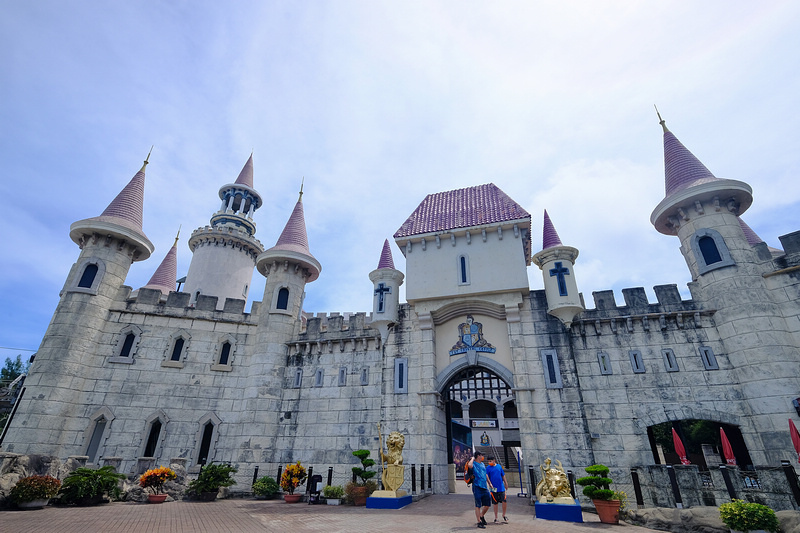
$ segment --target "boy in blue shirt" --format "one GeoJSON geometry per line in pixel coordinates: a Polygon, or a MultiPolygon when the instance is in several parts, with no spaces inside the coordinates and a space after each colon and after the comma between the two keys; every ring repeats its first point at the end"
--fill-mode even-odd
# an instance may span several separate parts
{"type": "Polygon", "coordinates": [[[496,490],[492,491],[493,506],[495,518],[494,522],[498,523],[498,506],[502,502],[502,509],[503,523],[507,525],[508,521],[506,514],[507,503],[506,494],[507,481],[505,477],[505,473],[501,465],[497,464],[494,457],[489,457],[486,469],[487,476],[491,484],[496,490]]]}
{"type": "Polygon", "coordinates": [[[492,500],[491,493],[489,490],[492,486],[491,481],[487,479],[486,467],[483,463],[484,457],[481,452],[476,451],[473,458],[471,458],[467,464],[467,468],[472,468],[474,476],[472,487],[475,503],[475,513],[477,520],[477,527],[484,529],[486,524],[484,516],[488,510],[492,500]]]}

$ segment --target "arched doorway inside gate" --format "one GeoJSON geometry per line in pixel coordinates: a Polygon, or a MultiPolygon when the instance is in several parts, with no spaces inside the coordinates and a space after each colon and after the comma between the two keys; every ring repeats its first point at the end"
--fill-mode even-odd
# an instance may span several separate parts
{"type": "Polygon", "coordinates": [[[448,462],[456,464],[457,479],[463,478],[464,466],[471,456],[473,449],[481,448],[496,456],[497,460],[507,468],[511,466],[508,455],[508,447],[519,446],[519,427],[514,394],[510,385],[493,371],[479,366],[473,366],[462,369],[449,381],[445,389],[445,406],[447,422],[448,462]]]}

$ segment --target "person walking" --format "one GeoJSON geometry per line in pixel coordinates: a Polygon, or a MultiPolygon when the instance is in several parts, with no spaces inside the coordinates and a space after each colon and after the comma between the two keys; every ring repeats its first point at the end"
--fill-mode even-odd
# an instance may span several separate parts
{"type": "Polygon", "coordinates": [[[504,470],[502,466],[497,464],[494,457],[488,457],[487,461],[488,465],[486,467],[487,476],[493,488],[491,492],[494,514],[495,518],[493,522],[498,523],[498,507],[502,503],[502,512],[503,524],[508,524],[508,519],[506,515],[507,505],[506,494],[507,482],[504,470]]]}
{"type": "Polygon", "coordinates": [[[493,486],[487,476],[486,467],[483,463],[484,459],[484,455],[477,450],[467,464],[467,468],[472,468],[474,477],[472,487],[475,504],[475,512],[478,528],[484,529],[487,523],[484,516],[488,510],[492,500],[490,489],[493,486]]]}

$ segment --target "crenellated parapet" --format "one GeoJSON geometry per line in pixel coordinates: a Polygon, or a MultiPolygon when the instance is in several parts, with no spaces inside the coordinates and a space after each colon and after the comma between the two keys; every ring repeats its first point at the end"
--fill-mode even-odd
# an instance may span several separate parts
{"type": "Polygon", "coordinates": [[[306,355],[343,352],[367,351],[381,348],[381,338],[378,330],[369,326],[367,314],[362,312],[353,314],[323,313],[307,317],[305,327],[297,338],[288,343],[290,356],[300,354],[306,355]]]}
{"type": "Polygon", "coordinates": [[[711,325],[710,319],[716,311],[700,308],[693,299],[683,300],[675,284],[654,286],[657,303],[650,303],[643,287],[639,287],[622,289],[625,305],[617,305],[613,290],[597,291],[592,293],[595,305],[595,309],[586,309],[573,324],[573,334],[578,335],[629,334],[640,331],[653,332],[675,329],[681,330],[707,327],[711,325]]]}
{"type": "Polygon", "coordinates": [[[160,290],[143,288],[132,292],[130,287],[123,285],[117,299],[127,312],[193,319],[255,324],[258,308],[261,302],[253,302],[251,313],[244,312],[246,300],[240,299],[226,298],[222,309],[217,309],[218,297],[200,295],[194,304],[190,305],[191,295],[188,293],[171,291],[165,301],[160,290]]]}
{"type": "Polygon", "coordinates": [[[259,254],[265,250],[259,240],[249,234],[246,230],[234,228],[229,226],[207,226],[209,225],[193,230],[188,242],[190,249],[194,252],[197,247],[212,246],[229,247],[233,249],[238,249],[250,256],[254,262],[259,254]]]}

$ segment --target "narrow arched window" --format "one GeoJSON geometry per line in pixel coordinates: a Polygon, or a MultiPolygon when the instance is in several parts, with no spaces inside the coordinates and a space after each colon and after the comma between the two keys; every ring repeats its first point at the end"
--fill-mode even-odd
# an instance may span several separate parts
{"type": "Polygon", "coordinates": [[[288,309],[289,290],[284,287],[279,290],[276,306],[276,308],[284,310],[288,309]]]}
{"type": "Polygon", "coordinates": [[[711,236],[703,236],[698,241],[698,245],[703,256],[706,265],[710,265],[722,261],[722,258],[715,241],[711,236]]]}
{"type": "Polygon", "coordinates": [[[162,425],[161,421],[157,419],[152,422],[148,436],[147,442],[144,453],[144,457],[154,457],[159,438],[162,425]]]}
{"type": "Polygon", "coordinates": [[[466,283],[467,281],[467,274],[466,259],[463,255],[460,258],[460,271],[461,283],[466,283]]]}
{"type": "Polygon", "coordinates": [[[90,264],[86,266],[86,267],[78,284],[78,287],[85,288],[91,288],[94,282],[96,276],[98,272],[98,266],[95,264],[90,264]]]}
{"type": "Polygon", "coordinates": [[[86,454],[88,457],[88,463],[95,463],[103,434],[104,433],[107,421],[105,417],[100,417],[95,423],[86,454]]]}
{"type": "Polygon", "coordinates": [[[136,337],[134,333],[128,333],[125,338],[122,349],[119,355],[121,357],[129,357],[136,337]]]}
{"type": "Polygon", "coordinates": [[[219,363],[221,365],[227,365],[229,360],[231,345],[229,342],[225,342],[222,347],[220,354],[219,363]]]}
{"type": "Polygon", "coordinates": [[[205,465],[207,462],[210,450],[214,428],[214,424],[209,420],[204,426],[199,455],[198,460],[198,465],[205,465]]]}
{"type": "Polygon", "coordinates": [[[173,348],[171,356],[171,361],[180,361],[185,342],[183,338],[178,338],[175,342],[173,348]]]}

